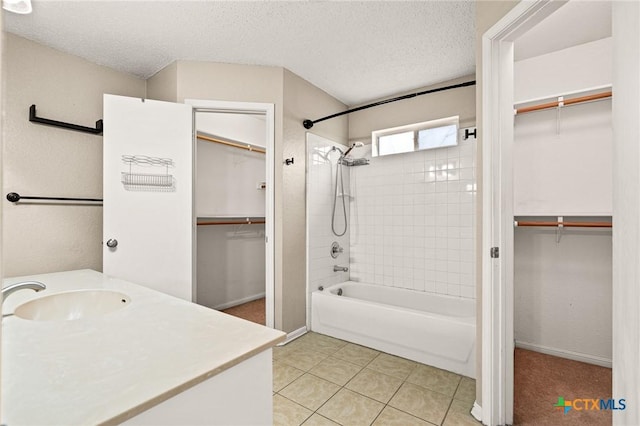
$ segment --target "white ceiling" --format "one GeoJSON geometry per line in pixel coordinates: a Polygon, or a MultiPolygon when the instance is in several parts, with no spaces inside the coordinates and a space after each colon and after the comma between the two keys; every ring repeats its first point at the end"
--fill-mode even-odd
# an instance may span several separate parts
{"type": "Polygon", "coordinates": [[[556,11],[515,41],[514,57],[516,61],[533,57],[612,36],[612,3],[608,1],[573,0],[566,3],[556,11]]]}
{"type": "Polygon", "coordinates": [[[46,45],[143,78],[148,78],[175,60],[190,60],[283,66],[350,106],[475,73],[475,3],[471,1],[261,1],[77,1],[33,0],[33,13],[29,15],[4,14],[5,30],[46,45]]]}

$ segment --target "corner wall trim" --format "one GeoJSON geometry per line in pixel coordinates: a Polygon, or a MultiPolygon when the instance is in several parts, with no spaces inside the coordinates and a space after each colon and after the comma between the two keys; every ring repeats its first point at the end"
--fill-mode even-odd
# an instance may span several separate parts
{"type": "Polygon", "coordinates": [[[307,333],[307,328],[308,327],[304,326],[287,334],[286,340],[283,342],[277,345],[278,346],[283,346],[298,338],[307,333]]]}
{"type": "Polygon", "coordinates": [[[477,421],[481,422],[482,420],[482,407],[476,402],[478,401],[474,401],[474,403],[470,413],[477,421]]]}

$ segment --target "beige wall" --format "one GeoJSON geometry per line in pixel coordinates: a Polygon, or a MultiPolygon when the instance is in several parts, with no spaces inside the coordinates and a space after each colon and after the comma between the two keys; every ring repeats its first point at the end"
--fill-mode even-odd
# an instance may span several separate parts
{"type": "MultiPolygon", "coordinates": [[[[379,106],[349,114],[349,139],[370,143],[372,131],[458,115],[460,119],[460,126],[475,125],[475,90],[474,86],[466,87],[423,95],[408,99],[379,106]]],[[[444,82],[432,86],[419,88],[407,93],[401,93],[395,96],[403,95],[474,80],[476,76],[472,75],[444,82]]]]}
{"type": "Polygon", "coordinates": [[[173,62],[173,63],[164,68],[146,81],[146,96],[150,99],[171,102],[176,102],[178,97],[177,88],[178,81],[177,76],[177,62],[173,62]]]}
{"type": "MultiPolygon", "coordinates": [[[[282,230],[283,245],[282,258],[283,276],[282,287],[285,312],[283,326],[285,331],[292,331],[306,326],[306,151],[306,130],[301,123],[305,119],[317,119],[344,110],[346,106],[324,92],[298,76],[285,69],[284,76],[284,131],[282,143],[284,159],[294,157],[294,164],[282,167],[283,184],[282,189],[283,197],[281,206],[284,226],[282,230]]],[[[346,143],[348,131],[348,119],[344,116],[316,124],[310,132],[341,143],[346,143]]]]}
{"type": "Polygon", "coordinates": [[[102,198],[102,137],[94,135],[35,124],[28,121],[29,105],[36,104],[38,116],[92,127],[102,116],[102,101],[104,93],[141,97],[145,96],[145,81],[49,48],[10,34],[5,34],[4,78],[3,175],[2,203],[4,219],[3,228],[4,276],[11,276],[84,268],[102,270],[102,208],[98,206],[23,204],[14,205],[5,200],[6,193],[14,191],[23,195],[102,198]]]}
{"type": "Polygon", "coordinates": [[[482,179],[483,167],[482,149],[483,144],[482,137],[482,35],[497,22],[519,2],[517,1],[505,0],[503,1],[477,1],[476,6],[476,120],[478,130],[477,135],[477,147],[478,153],[476,174],[477,172],[477,231],[476,248],[477,258],[476,262],[477,292],[477,317],[476,326],[477,336],[476,340],[477,344],[476,385],[476,400],[478,404],[482,405],[482,397],[481,393],[482,385],[482,284],[482,215],[483,183],[482,179]]]}

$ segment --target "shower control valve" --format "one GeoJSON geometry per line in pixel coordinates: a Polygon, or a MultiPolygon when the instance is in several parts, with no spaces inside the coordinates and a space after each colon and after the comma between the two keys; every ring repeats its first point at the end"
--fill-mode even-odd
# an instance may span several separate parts
{"type": "Polygon", "coordinates": [[[343,253],[344,249],[339,245],[339,243],[334,241],[332,244],[330,253],[332,258],[336,259],[339,255],[339,254],[343,253]]]}

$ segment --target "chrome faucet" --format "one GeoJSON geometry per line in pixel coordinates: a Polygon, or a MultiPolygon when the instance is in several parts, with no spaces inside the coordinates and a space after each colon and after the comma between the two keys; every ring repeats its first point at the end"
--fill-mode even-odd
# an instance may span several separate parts
{"type": "Polygon", "coordinates": [[[21,282],[9,285],[1,290],[2,298],[3,303],[13,292],[24,289],[31,289],[37,292],[44,290],[47,287],[43,283],[36,281],[24,281],[26,282],[21,282]]]}
{"type": "Polygon", "coordinates": [[[333,268],[334,272],[348,272],[349,268],[347,267],[335,265],[334,266],[333,268]]]}

